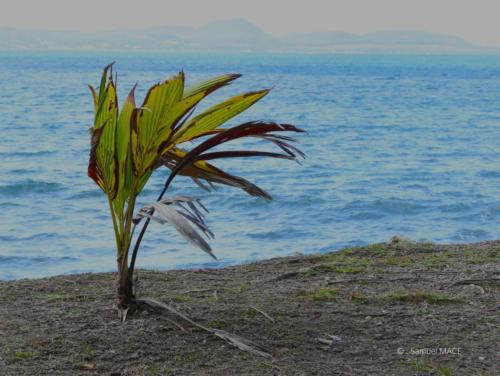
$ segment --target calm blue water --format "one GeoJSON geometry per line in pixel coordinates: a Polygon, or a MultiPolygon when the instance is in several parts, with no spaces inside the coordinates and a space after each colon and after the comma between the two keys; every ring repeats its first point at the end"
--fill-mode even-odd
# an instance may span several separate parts
{"type": "MultiPolygon", "coordinates": [[[[272,193],[276,200],[268,202],[250,197],[237,190],[222,187],[211,195],[195,187],[189,179],[179,177],[170,193],[183,193],[199,197],[210,210],[208,221],[217,238],[212,244],[220,262],[213,262],[202,252],[188,245],[168,227],[152,224],[143,245],[138,267],[164,268],[225,265],[303,252],[324,252],[348,246],[387,240],[396,233],[412,239],[442,242],[469,242],[500,238],[500,56],[329,56],[257,55],[233,56],[165,55],[39,54],[27,53],[0,53],[0,159],[0,280],[92,271],[110,271],[115,269],[114,242],[106,201],[100,191],[86,175],[89,142],[87,130],[92,119],[91,99],[85,83],[97,84],[101,67],[116,59],[121,97],[138,81],[140,99],[149,85],[183,68],[191,80],[228,72],[241,72],[245,77],[213,97],[218,100],[242,91],[276,86],[272,94],[239,118],[238,122],[253,119],[274,119],[295,124],[308,130],[309,134],[301,138],[301,148],[309,155],[301,166],[288,161],[250,160],[224,162],[222,166],[255,182],[272,193]]],[[[140,199],[143,204],[151,202],[159,191],[166,173],[159,171],[140,199]]]]}

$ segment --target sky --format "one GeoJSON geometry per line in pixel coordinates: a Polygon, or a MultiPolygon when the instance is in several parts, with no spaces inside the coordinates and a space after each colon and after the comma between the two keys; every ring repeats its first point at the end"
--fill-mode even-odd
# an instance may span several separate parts
{"type": "Polygon", "coordinates": [[[195,26],[222,19],[246,18],[271,34],[282,35],[293,32],[316,31],[341,31],[361,34],[374,31],[402,29],[420,30],[444,33],[459,36],[469,41],[486,46],[500,46],[500,0],[245,0],[118,0],[2,0],[0,10],[0,27],[12,27],[24,29],[37,29],[95,31],[180,25],[195,26]]]}

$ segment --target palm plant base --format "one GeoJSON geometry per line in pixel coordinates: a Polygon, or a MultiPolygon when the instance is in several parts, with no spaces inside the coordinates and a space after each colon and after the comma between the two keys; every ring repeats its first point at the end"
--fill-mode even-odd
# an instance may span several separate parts
{"type": "Polygon", "coordinates": [[[118,304],[118,308],[122,310],[127,310],[134,306],[136,300],[134,292],[135,292],[135,288],[133,278],[129,273],[119,275],[118,287],[117,292],[118,304]]]}
{"type": "MultiPolygon", "coordinates": [[[[272,358],[267,349],[246,338],[236,335],[220,329],[210,328],[196,322],[170,305],[151,298],[136,298],[134,292],[134,283],[132,279],[127,278],[123,287],[120,280],[118,291],[118,304],[116,307],[120,321],[125,322],[129,313],[132,313],[137,310],[145,310],[156,313],[173,315],[189,323],[194,326],[215,336],[223,340],[233,346],[238,348],[243,351],[259,356],[271,359],[272,358]]],[[[184,331],[185,329],[174,321],[168,320],[184,331]]]]}

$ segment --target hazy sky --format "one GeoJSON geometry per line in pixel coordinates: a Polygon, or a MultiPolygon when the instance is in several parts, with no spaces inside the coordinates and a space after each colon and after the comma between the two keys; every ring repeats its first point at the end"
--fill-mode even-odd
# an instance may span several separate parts
{"type": "Polygon", "coordinates": [[[244,0],[176,0],[20,0],[2,0],[0,6],[0,27],[35,28],[89,31],[157,26],[178,25],[198,26],[211,21],[232,18],[246,18],[270,33],[279,35],[297,31],[345,31],[357,33],[393,29],[415,29],[453,34],[479,44],[500,46],[500,0],[244,0]]]}

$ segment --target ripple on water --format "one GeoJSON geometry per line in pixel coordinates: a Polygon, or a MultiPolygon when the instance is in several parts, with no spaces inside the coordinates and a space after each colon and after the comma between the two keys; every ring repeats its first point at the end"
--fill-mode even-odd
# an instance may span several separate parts
{"type": "Polygon", "coordinates": [[[0,157],[5,158],[27,157],[31,158],[32,157],[38,157],[47,156],[52,154],[56,152],[54,151],[34,151],[32,152],[12,152],[0,153],[0,157]]]}
{"type": "Polygon", "coordinates": [[[417,200],[392,197],[390,198],[372,200],[355,200],[350,202],[340,209],[340,212],[346,215],[350,219],[375,219],[390,215],[405,215],[418,214],[429,210],[429,205],[417,200]],[[372,216],[371,218],[366,216],[372,216]]]}
{"type": "Polygon", "coordinates": [[[92,190],[82,191],[77,193],[70,196],[70,199],[76,199],[94,198],[98,198],[102,196],[102,192],[98,189],[94,189],[92,190]]]}
{"type": "MultiPolygon", "coordinates": [[[[0,255],[0,264],[14,264],[18,265],[31,266],[34,264],[47,264],[71,262],[75,262],[80,260],[79,258],[66,256],[60,257],[36,256],[32,257],[16,256],[11,256],[7,255],[7,256],[0,255]]],[[[0,278],[1,280],[1,273],[0,278]]]]}
{"type": "Polygon", "coordinates": [[[478,177],[483,178],[489,178],[496,179],[500,178],[500,171],[496,170],[482,170],[477,173],[478,177]]]}
{"type": "Polygon", "coordinates": [[[39,181],[31,179],[27,179],[20,182],[2,185],[0,185],[0,195],[8,197],[14,197],[35,194],[42,194],[58,192],[64,190],[65,188],[62,184],[54,182],[39,181]]]}
{"type": "Polygon", "coordinates": [[[490,234],[488,232],[481,229],[465,228],[467,229],[463,229],[457,233],[453,236],[454,239],[460,241],[472,241],[485,240],[490,238],[490,234]]]}
{"type": "Polygon", "coordinates": [[[20,237],[12,235],[0,235],[0,241],[6,241],[4,242],[13,241],[25,241],[44,240],[58,238],[64,238],[64,235],[62,235],[58,233],[37,233],[39,234],[35,234],[28,236],[24,237],[20,237]]]}
{"type": "Polygon", "coordinates": [[[0,203],[0,208],[15,208],[22,207],[22,205],[17,203],[7,202],[4,202],[0,203]]]}
{"type": "Polygon", "coordinates": [[[473,209],[473,207],[471,203],[457,202],[455,203],[439,205],[438,207],[439,211],[443,212],[454,213],[462,213],[467,212],[472,209],[473,209]]]}
{"type": "Polygon", "coordinates": [[[254,233],[248,233],[247,236],[252,239],[271,240],[277,240],[295,238],[302,238],[305,236],[310,236],[309,232],[295,229],[291,228],[280,228],[279,230],[254,233]]]}

